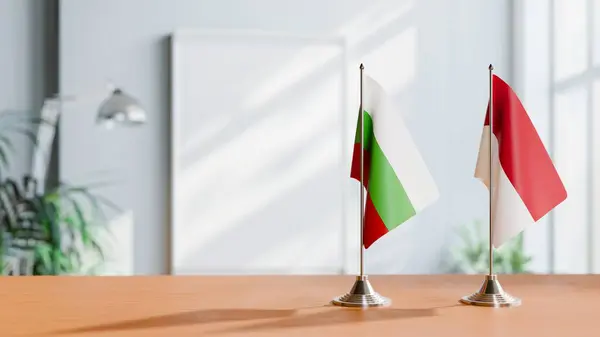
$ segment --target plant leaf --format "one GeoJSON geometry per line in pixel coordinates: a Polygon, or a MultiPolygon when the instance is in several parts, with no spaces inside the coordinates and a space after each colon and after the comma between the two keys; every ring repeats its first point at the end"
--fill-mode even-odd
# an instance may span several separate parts
{"type": "Polygon", "coordinates": [[[89,235],[87,228],[88,226],[87,221],[81,208],[79,204],[76,200],[71,200],[76,215],[79,222],[79,226],[78,227],[81,233],[81,238],[84,245],[87,245],[89,242],[89,235]]]}
{"type": "Polygon", "coordinates": [[[22,135],[26,136],[31,143],[35,145],[33,146],[38,146],[38,142],[37,138],[36,133],[30,130],[18,128],[15,128],[14,131],[15,132],[22,135]]]}
{"type": "Polygon", "coordinates": [[[93,194],[85,187],[75,187],[62,183],[58,186],[60,187],[54,192],[61,196],[71,199],[76,195],[81,195],[92,205],[95,217],[99,216],[102,220],[106,221],[108,218],[102,207],[103,205],[112,208],[117,211],[121,211],[119,207],[107,199],[93,194]]]}
{"type": "Polygon", "coordinates": [[[4,150],[4,148],[0,147],[0,161],[5,168],[8,169],[10,165],[6,154],[4,150]]]}
{"type": "Polygon", "coordinates": [[[12,228],[16,227],[16,213],[15,206],[12,201],[14,200],[10,195],[10,190],[8,190],[6,184],[2,184],[0,187],[0,206],[5,213],[8,220],[8,227],[12,228]]]}
{"type": "Polygon", "coordinates": [[[52,259],[51,254],[52,250],[50,246],[47,244],[38,244],[35,248],[35,253],[38,258],[38,261],[42,261],[41,262],[45,270],[49,271],[52,270],[52,259]]]}
{"type": "Polygon", "coordinates": [[[14,153],[16,152],[14,146],[9,138],[5,136],[1,135],[0,138],[0,159],[7,170],[10,166],[10,162],[9,164],[7,152],[14,153]]]}

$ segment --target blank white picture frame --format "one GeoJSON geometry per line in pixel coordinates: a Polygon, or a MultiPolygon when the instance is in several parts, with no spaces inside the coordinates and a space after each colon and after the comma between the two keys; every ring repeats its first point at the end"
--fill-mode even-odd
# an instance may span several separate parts
{"type": "Polygon", "coordinates": [[[242,31],[179,31],[171,36],[171,274],[341,274],[347,261],[349,174],[353,135],[348,118],[357,118],[349,111],[347,83],[347,61],[345,41],[338,37],[324,38],[242,31]]]}

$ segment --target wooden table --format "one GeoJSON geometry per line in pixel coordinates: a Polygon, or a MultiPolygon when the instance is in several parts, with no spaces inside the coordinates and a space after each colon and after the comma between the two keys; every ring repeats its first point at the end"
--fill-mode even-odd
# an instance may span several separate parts
{"type": "Polygon", "coordinates": [[[204,336],[408,336],[412,337],[473,336],[533,336],[600,336],[600,276],[569,276],[501,275],[500,279],[505,289],[524,301],[519,308],[497,309],[466,306],[457,303],[459,298],[476,290],[482,282],[483,276],[371,276],[370,280],[377,291],[393,300],[392,307],[364,310],[338,308],[327,305],[330,299],[349,290],[354,280],[353,276],[286,276],[216,277],[204,276],[174,277],[168,276],[146,277],[8,277],[0,278],[0,336],[159,336],[163,337],[204,336]]]}

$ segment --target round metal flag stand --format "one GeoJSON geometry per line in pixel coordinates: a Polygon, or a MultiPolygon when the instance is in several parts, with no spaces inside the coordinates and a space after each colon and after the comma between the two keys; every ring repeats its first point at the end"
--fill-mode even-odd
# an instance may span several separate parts
{"type": "Polygon", "coordinates": [[[489,93],[490,97],[489,102],[490,157],[490,170],[489,193],[489,274],[485,276],[485,279],[479,291],[467,296],[461,297],[460,302],[465,304],[478,306],[491,307],[515,307],[521,305],[521,300],[505,292],[493,271],[493,247],[492,240],[493,218],[492,214],[493,196],[492,182],[493,156],[492,142],[493,128],[493,67],[490,63],[489,70],[489,93]]]}
{"type": "Polygon", "coordinates": [[[388,306],[392,302],[387,298],[382,296],[376,292],[375,292],[368,279],[368,275],[356,276],[356,280],[350,292],[336,298],[332,302],[332,304],[344,307],[375,307],[388,306]]]}

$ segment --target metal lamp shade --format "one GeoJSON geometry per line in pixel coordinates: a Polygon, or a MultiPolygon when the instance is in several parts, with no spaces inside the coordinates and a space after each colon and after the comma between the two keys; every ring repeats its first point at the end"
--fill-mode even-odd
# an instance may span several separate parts
{"type": "Polygon", "coordinates": [[[97,122],[106,125],[107,127],[111,127],[116,124],[119,125],[132,126],[144,124],[146,121],[146,113],[137,100],[125,93],[119,89],[115,89],[109,97],[102,102],[98,111],[97,122]]]}

